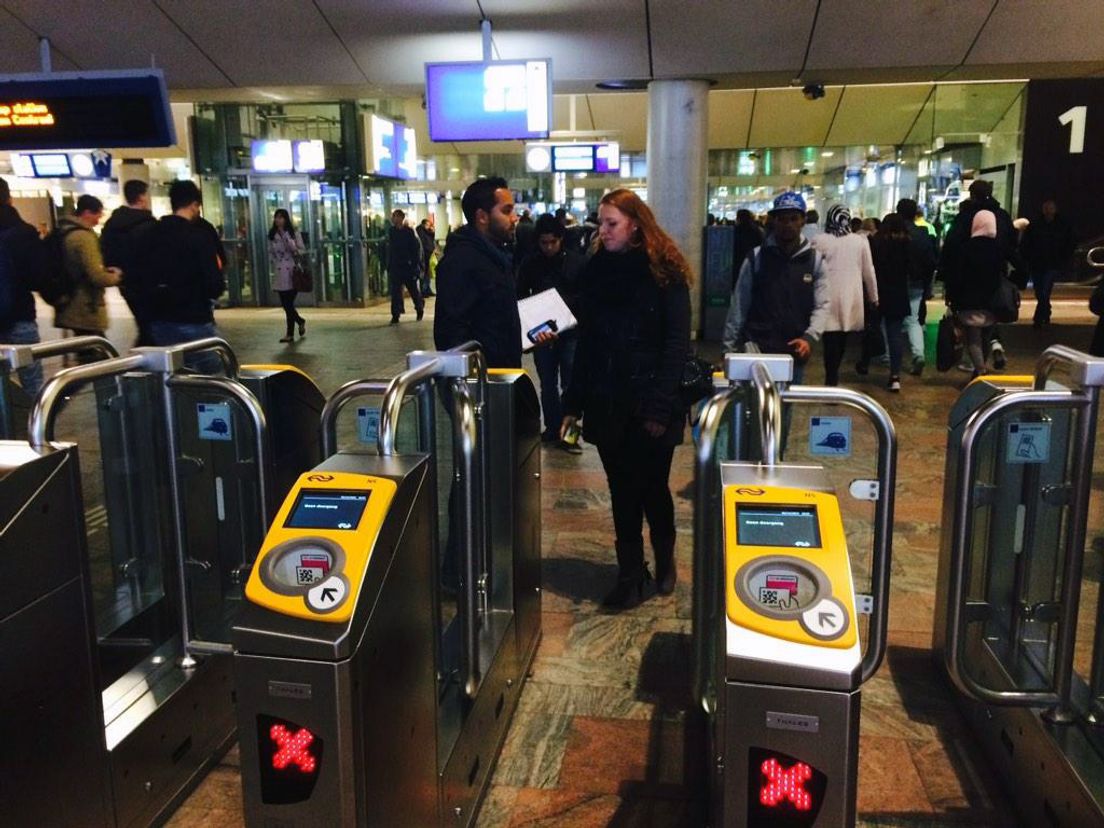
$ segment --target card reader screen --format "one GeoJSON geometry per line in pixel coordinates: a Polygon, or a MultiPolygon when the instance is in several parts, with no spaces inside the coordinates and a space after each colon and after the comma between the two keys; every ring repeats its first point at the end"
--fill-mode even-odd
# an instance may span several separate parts
{"type": "Polygon", "coordinates": [[[370,492],[363,491],[318,490],[302,489],[285,524],[285,528],[296,528],[352,530],[356,529],[366,506],[370,492]]]}
{"type": "Polygon", "coordinates": [[[810,548],[821,546],[816,507],[779,507],[737,506],[737,542],[744,546],[760,546],[810,548]]]}

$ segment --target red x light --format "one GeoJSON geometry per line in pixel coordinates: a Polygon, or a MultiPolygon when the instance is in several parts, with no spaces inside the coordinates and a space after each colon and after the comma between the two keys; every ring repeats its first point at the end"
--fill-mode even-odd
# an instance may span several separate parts
{"type": "Polygon", "coordinates": [[[273,754],[271,761],[274,769],[283,770],[289,767],[297,767],[301,773],[312,774],[317,769],[317,760],[311,751],[311,745],[314,740],[314,736],[307,728],[301,728],[292,734],[284,724],[273,724],[270,729],[269,734],[277,749],[273,754]]]}
{"type": "Polygon", "coordinates": [[[313,731],[296,723],[277,717],[257,715],[257,741],[262,800],[265,804],[287,804],[305,801],[310,798],[321,771],[323,756],[324,740],[313,731]]]}
{"type": "Polygon", "coordinates": [[[803,787],[812,777],[812,768],[807,764],[800,761],[788,768],[783,768],[773,756],[763,762],[760,769],[766,780],[760,788],[760,802],[769,807],[774,807],[788,800],[799,811],[811,810],[812,802],[811,794],[803,787]]]}
{"type": "Polygon", "coordinates": [[[769,826],[773,828],[807,828],[815,823],[824,801],[828,783],[828,776],[807,762],[776,750],[750,746],[748,758],[747,819],[742,823],[750,827],[769,826]]]}

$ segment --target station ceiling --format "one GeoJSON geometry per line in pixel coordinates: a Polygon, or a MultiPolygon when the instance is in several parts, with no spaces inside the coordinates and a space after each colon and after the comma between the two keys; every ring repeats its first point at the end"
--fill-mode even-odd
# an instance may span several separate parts
{"type": "Polygon", "coordinates": [[[39,71],[39,38],[49,37],[55,70],[163,67],[175,101],[274,101],[421,96],[425,61],[478,60],[483,55],[479,24],[483,12],[492,21],[494,57],[552,57],[557,104],[554,128],[601,131],[620,136],[628,149],[643,147],[647,105],[645,93],[599,93],[599,81],[695,77],[716,82],[710,101],[710,146],[723,147],[922,142],[945,132],[984,132],[992,129],[1022,89],[1022,84],[961,85],[954,82],[1013,78],[1104,76],[1104,53],[1095,34],[1104,15],[1104,0],[781,0],[434,0],[73,0],[61,4],[35,0],[0,0],[0,73],[39,71]],[[827,85],[824,99],[809,102],[790,86],[797,80],[827,85]]]}

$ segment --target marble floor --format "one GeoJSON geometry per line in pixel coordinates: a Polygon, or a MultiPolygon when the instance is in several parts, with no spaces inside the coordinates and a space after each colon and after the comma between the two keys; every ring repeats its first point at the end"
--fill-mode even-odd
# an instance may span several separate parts
{"type": "MultiPolygon", "coordinates": [[[[637,608],[619,615],[600,614],[597,603],[614,578],[609,497],[596,451],[590,446],[578,457],[543,448],[543,639],[477,823],[482,827],[703,826],[704,757],[701,734],[689,712],[690,581],[692,449],[688,439],[677,451],[670,484],[676,493],[679,582],[673,597],[652,597],[637,608]]],[[[847,362],[841,381],[869,393],[886,407],[896,423],[900,445],[888,646],[885,663],[863,690],[858,791],[860,826],[1016,825],[953,703],[947,684],[933,666],[930,650],[941,510],[945,417],[967,375],[954,371],[905,377],[900,395],[884,390],[885,368],[859,378],[847,362]]],[[[312,374],[328,394],[345,380],[366,375],[385,376],[400,369],[405,351],[432,345],[430,320],[389,326],[386,307],[363,310],[307,310],[308,336],[289,347],[277,344],[283,321],[279,309],[231,310],[219,313],[219,327],[244,361],[287,361],[312,374]]],[[[237,750],[233,749],[176,812],[172,826],[234,826],[243,824],[237,750]]],[[[1057,306],[1058,325],[1041,333],[1022,323],[1008,330],[1009,372],[1028,373],[1040,348],[1056,341],[1087,348],[1090,319],[1080,298],[1057,306]]],[[[860,581],[868,538],[869,505],[856,504],[844,512],[860,581]]],[[[856,452],[840,472],[841,483],[870,466],[870,435],[856,430],[856,452]]],[[[124,347],[133,333],[117,303],[111,337],[124,347]]],[[[800,423],[791,442],[792,460],[801,457],[800,423]]],[[[824,376],[814,356],[808,380],[814,383],[824,376]]]]}

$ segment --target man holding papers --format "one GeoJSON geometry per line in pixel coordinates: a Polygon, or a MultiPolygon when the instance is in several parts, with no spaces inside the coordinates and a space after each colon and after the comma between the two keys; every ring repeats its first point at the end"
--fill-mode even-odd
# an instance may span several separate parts
{"type": "MultiPolygon", "coordinates": [[[[576,317],[579,292],[579,276],[585,261],[582,255],[564,248],[564,228],[552,214],[546,214],[539,218],[534,229],[538,249],[522,261],[518,276],[517,295],[520,300],[535,295],[554,288],[576,317]]],[[[550,344],[535,350],[533,356],[540,382],[541,400],[544,421],[543,442],[556,443],[564,450],[573,454],[581,454],[582,450],[577,441],[570,443],[560,439],[559,432],[562,419],[561,390],[568,388],[577,344],[577,332],[572,329],[560,331],[556,339],[550,344]]]]}

